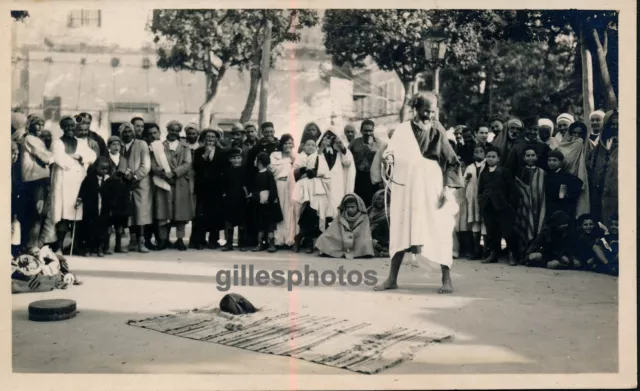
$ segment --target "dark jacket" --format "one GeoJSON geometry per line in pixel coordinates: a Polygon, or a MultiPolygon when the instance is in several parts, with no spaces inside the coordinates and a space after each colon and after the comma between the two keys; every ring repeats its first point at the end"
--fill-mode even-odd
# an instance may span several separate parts
{"type": "Polygon", "coordinates": [[[200,147],[194,151],[192,167],[193,167],[195,178],[194,190],[197,196],[207,197],[209,195],[217,194],[222,195],[221,181],[223,176],[229,165],[228,152],[220,147],[216,148],[213,159],[209,161],[204,158],[206,147],[200,147]]]}
{"type": "Polygon", "coordinates": [[[250,187],[252,185],[255,177],[258,171],[255,165],[255,160],[260,153],[263,152],[267,153],[269,156],[278,149],[279,145],[279,141],[275,136],[273,142],[268,142],[263,138],[258,141],[255,146],[252,147],[247,154],[247,157],[245,165],[247,172],[246,178],[250,187]]]}
{"type": "Polygon", "coordinates": [[[490,172],[488,167],[481,172],[478,184],[478,196],[480,209],[484,209],[491,204],[496,211],[511,210],[517,205],[517,194],[513,177],[508,169],[497,166],[494,172],[490,172]]]}
{"type": "Polygon", "coordinates": [[[97,176],[94,170],[90,169],[81,186],[78,197],[82,199],[83,221],[96,221],[99,217],[103,218],[116,217],[126,217],[130,215],[131,209],[131,204],[129,196],[128,185],[123,179],[121,174],[109,177],[99,185],[97,176]]]}
{"type": "Polygon", "coordinates": [[[545,177],[545,194],[546,214],[550,215],[557,211],[562,211],[571,216],[575,216],[577,203],[581,193],[583,182],[577,177],[569,173],[563,169],[558,172],[548,172],[545,177]],[[559,199],[560,188],[563,184],[567,186],[566,194],[563,199],[559,199]]]}

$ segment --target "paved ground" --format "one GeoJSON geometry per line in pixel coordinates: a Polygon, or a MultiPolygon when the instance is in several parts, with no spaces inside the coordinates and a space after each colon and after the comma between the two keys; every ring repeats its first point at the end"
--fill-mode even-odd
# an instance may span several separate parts
{"type": "MultiPolygon", "coordinates": [[[[239,287],[231,289],[246,296],[258,306],[303,312],[323,313],[389,324],[409,325],[454,334],[455,342],[427,347],[416,354],[413,360],[390,370],[385,374],[488,373],[576,373],[617,372],[617,282],[615,278],[582,272],[556,271],[499,265],[483,265],[476,261],[462,261],[454,263],[454,295],[438,296],[439,272],[424,276],[423,269],[403,265],[398,291],[373,292],[369,286],[297,287],[290,293],[283,287],[239,287]]],[[[74,373],[127,373],[286,374],[293,372],[308,374],[340,374],[346,371],[293,359],[262,354],[214,344],[188,340],[126,325],[126,320],[143,318],[217,303],[224,293],[217,290],[215,276],[219,269],[232,269],[234,264],[254,264],[256,269],[304,269],[305,263],[316,270],[336,270],[340,264],[347,269],[376,270],[379,277],[386,276],[388,261],[383,259],[344,261],[294,254],[288,251],[269,254],[191,250],[92,258],[70,258],[70,264],[85,284],[60,291],[13,296],[13,372],[74,373]],[[77,300],[80,312],[77,317],[66,322],[38,323],[27,321],[28,302],[46,298],[68,298],[77,300]]]]}

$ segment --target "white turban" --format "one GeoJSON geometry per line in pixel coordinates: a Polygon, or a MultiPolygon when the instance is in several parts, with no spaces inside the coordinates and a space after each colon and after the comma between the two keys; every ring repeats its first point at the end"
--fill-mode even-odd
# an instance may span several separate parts
{"type": "Polygon", "coordinates": [[[553,122],[549,119],[545,118],[541,118],[540,120],[539,118],[538,125],[540,127],[545,126],[550,128],[552,133],[554,129],[554,125],[553,122]]]}
{"type": "Polygon", "coordinates": [[[591,119],[595,117],[598,117],[602,119],[604,118],[605,114],[602,110],[596,110],[590,114],[589,119],[591,119]]]}
{"type": "Polygon", "coordinates": [[[564,122],[570,125],[575,122],[575,121],[574,117],[570,114],[566,113],[563,113],[557,117],[556,123],[559,124],[563,122],[564,122]]]}

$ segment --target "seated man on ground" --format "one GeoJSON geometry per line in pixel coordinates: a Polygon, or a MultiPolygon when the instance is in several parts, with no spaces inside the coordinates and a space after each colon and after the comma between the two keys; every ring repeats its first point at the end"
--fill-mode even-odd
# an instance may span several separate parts
{"type": "Polygon", "coordinates": [[[527,251],[525,262],[527,266],[545,267],[551,269],[564,269],[570,267],[570,260],[573,256],[574,245],[569,228],[571,220],[567,214],[561,211],[556,211],[550,216],[541,232],[531,243],[527,251]]]}
{"type": "Polygon", "coordinates": [[[603,234],[600,228],[596,224],[591,214],[582,214],[577,220],[575,238],[575,247],[573,261],[573,266],[578,269],[583,269],[588,270],[594,263],[595,254],[593,250],[593,247],[596,242],[603,234]]]}
{"type": "Polygon", "coordinates": [[[350,259],[362,257],[372,257],[374,253],[368,214],[364,202],[358,195],[352,193],[345,195],[339,207],[339,215],[335,222],[319,237],[316,243],[316,247],[321,254],[336,258],[345,258],[350,259]]]}
{"type": "Polygon", "coordinates": [[[608,232],[598,239],[593,247],[595,258],[591,266],[593,270],[599,273],[603,273],[618,276],[619,270],[619,245],[618,240],[619,228],[618,215],[612,215],[609,220],[608,232]]]}

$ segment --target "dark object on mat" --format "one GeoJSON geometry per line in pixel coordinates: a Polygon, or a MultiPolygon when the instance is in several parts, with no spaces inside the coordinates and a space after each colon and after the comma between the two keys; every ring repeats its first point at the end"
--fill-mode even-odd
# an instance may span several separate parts
{"type": "Polygon", "coordinates": [[[239,294],[232,293],[224,296],[221,300],[219,306],[221,311],[229,313],[236,315],[254,313],[258,310],[248,300],[239,294]]]}
{"type": "Polygon", "coordinates": [[[66,299],[53,299],[51,300],[42,300],[31,303],[28,308],[29,316],[29,320],[34,321],[39,321],[43,322],[64,320],[72,318],[76,315],[77,306],[75,301],[66,299]]]}

